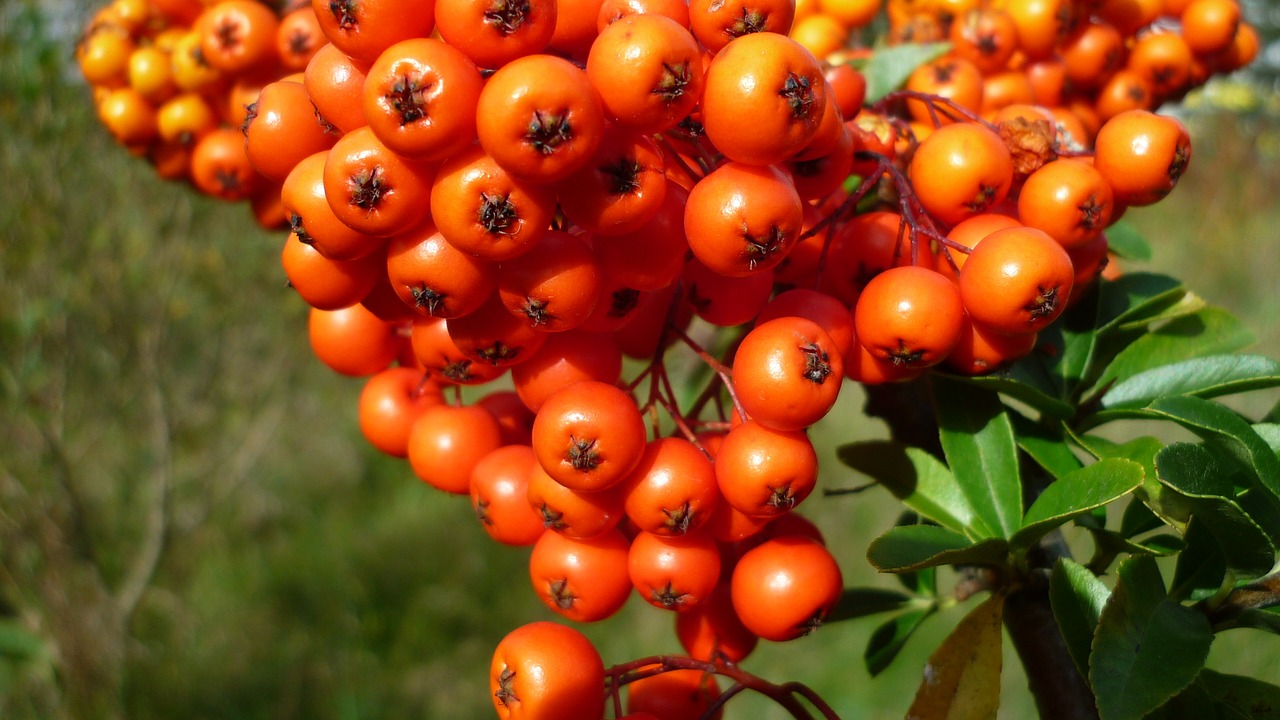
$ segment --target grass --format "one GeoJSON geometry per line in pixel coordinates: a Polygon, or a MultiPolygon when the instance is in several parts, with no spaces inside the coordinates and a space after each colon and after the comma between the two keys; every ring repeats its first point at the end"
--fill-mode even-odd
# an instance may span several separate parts
{"type": "MultiPolygon", "coordinates": [[[[277,259],[282,237],[256,228],[245,207],[222,205],[155,178],[147,166],[111,143],[94,119],[87,92],[68,69],[69,47],[49,40],[50,25],[26,2],[0,7],[0,170],[7,179],[0,208],[0,678],[0,716],[17,719],[67,717],[72,709],[54,662],[95,644],[58,631],[100,611],[136,565],[150,507],[165,487],[169,541],[148,591],[122,631],[114,711],[129,718],[490,718],[485,677],[490,649],[508,629],[528,620],[552,617],[528,593],[524,551],[497,547],[483,535],[464,501],[443,496],[413,479],[405,464],[379,457],[360,438],[353,413],[359,382],[332,375],[309,356],[304,306],[285,286],[277,259]],[[55,529],[71,540],[70,560],[60,560],[43,534],[55,529]]],[[[1280,133],[1274,121],[1208,115],[1194,123],[1197,144],[1192,169],[1168,203],[1129,214],[1156,249],[1148,268],[1181,276],[1209,300],[1237,312],[1258,333],[1260,353],[1280,357],[1280,328],[1271,318],[1280,218],[1275,196],[1280,164],[1256,151],[1280,133]]],[[[799,642],[762,647],[746,667],[773,679],[800,679],[817,687],[847,717],[893,717],[904,712],[927,655],[961,613],[959,608],[929,622],[888,672],[872,680],[860,657],[875,620],[841,623],[799,642]]],[[[810,501],[805,510],[827,532],[851,583],[893,586],[862,560],[867,541],[890,525],[900,508],[879,492],[810,501]]],[[[668,616],[633,601],[619,617],[586,629],[610,662],[677,649],[668,616]]],[[[836,443],[883,435],[881,426],[860,417],[861,394],[850,387],[831,419],[815,430],[823,461],[824,488],[858,483],[834,461],[836,443]]],[[[1250,671],[1280,659],[1274,639],[1255,646],[1221,641],[1212,663],[1223,670],[1250,671]]],[[[1030,703],[1014,662],[1004,680],[1005,717],[1030,717],[1030,703]]],[[[745,698],[730,711],[730,717],[777,718],[777,712],[745,698]]]]}

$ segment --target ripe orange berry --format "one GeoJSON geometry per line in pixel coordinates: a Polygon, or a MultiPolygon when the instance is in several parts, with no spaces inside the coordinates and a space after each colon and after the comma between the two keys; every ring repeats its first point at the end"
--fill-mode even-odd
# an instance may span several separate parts
{"type": "Polygon", "coordinates": [[[1056,319],[1064,309],[1073,286],[1074,272],[1066,251],[1045,232],[1032,228],[1016,227],[996,231],[985,237],[969,256],[960,272],[959,287],[964,306],[972,320],[998,332],[1014,335],[1038,332],[1056,319]]]}

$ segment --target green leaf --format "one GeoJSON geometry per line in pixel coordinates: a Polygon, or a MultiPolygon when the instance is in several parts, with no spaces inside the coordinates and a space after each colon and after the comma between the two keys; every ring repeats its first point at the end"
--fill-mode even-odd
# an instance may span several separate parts
{"type": "Polygon", "coordinates": [[[1002,663],[1002,615],[1005,595],[997,592],[969,612],[930,657],[924,671],[922,681],[906,717],[918,720],[994,720],[999,706],[1002,663]]]}
{"type": "Polygon", "coordinates": [[[1073,435],[1073,439],[1088,453],[1099,459],[1120,458],[1132,460],[1142,465],[1145,471],[1143,484],[1135,493],[1152,511],[1166,523],[1180,530],[1185,524],[1189,516],[1190,509],[1180,497],[1172,494],[1159,482],[1155,471],[1154,460],[1156,453],[1165,445],[1158,438],[1147,436],[1136,438],[1120,445],[1094,435],[1073,435]]]}
{"type": "Polygon", "coordinates": [[[1180,536],[1172,534],[1161,534],[1137,540],[1131,539],[1118,532],[1110,530],[1089,528],[1095,547],[1094,553],[1087,565],[1098,572],[1106,571],[1121,553],[1134,554],[1147,554],[1159,557],[1170,556],[1185,550],[1186,544],[1180,536]]]}
{"type": "Polygon", "coordinates": [[[976,543],[966,537],[945,528],[929,525],[908,525],[893,527],[870,544],[867,553],[868,561],[881,572],[901,572],[948,564],[974,564],[995,565],[1002,564],[1007,560],[1008,543],[1000,539],[989,539],[976,543]]]}
{"type": "Polygon", "coordinates": [[[1082,463],[1072,451],[1060,427],[1050,428],[1030,420],[1018,413],[1007,409],[1015,434],[1018,447],[1055,478],[1061,478],[1082,467],[1082,463]]]}
{"type": "Polygon", "coordinates": [[[870,58],[859,67],[867,82],[866,102],[873,103],[901,87],[916,68],[941,56],[951,49],[950,43],[939,42],[924,44],[904,44],[877,48],[870,58]]]}
{"type": "Polygon", "coordinates": [[[1147,326],[1156,325],[1195,314],[1208,307],[1208,303],[1201,297],[1191,292],[1184,292],[1176,301],[1160,307],[1157,312],[1145,314],[1131,321],[1118,323],[1108,333],[1108,338],[1113,338],[1122,343],[1119,347],[1114,348],[1112,359],[1125,347],[1146,332],[1147,326]]]}
{"type": "Polygon", "coordinates": [[[906,612],[878,626],[871,635],[864,653],[864,660],[869,674],[873,677],[886,670],[903,648],[910,637],[937,608],[934,604],[927,608],[906,612]]]}
{"type": "Polygon", "coordinates": [[[1120,565],[1115,589],[1103,609],[1091,650],[1089,679],[1095,693],[1101,720],[1137,720],[1159,707],[1192,682],[1204,665],[1213,636],[1206,617],[1202,613],[1169,600],[1154,558],[1140,555],[1130,558],[1120,565]]]}
{"type": "Polygon", "coordinates": [[[906,605],[915,601],[914,597],[898,591],[869,587],[845,588],[835,607],[828,614],[823,622],[833,622],[902,609],[906,605]]]}
{"type": "Polygon", "coordinates": [[[1273,505],[1280,506],[1280,458],[1246,421],[1225,406],[1199,398],[1181,396],[1162,398],[1154,402],[1147,408],[1153,416],[1172,420],[1213,444],[1220,446],[1252,471],[1255,486],[1268,495],[1273,505]]]}
{"type": "Polygon", "coordinates": [[[1150,273],[1128,273],[1113,281],[1105,281],[1100,284],[1098,324],[1098,334],[1104,334],[1117,329],[1121,324],[1139,322],[1157,317],[1166,309],[1178,303],[1187,293],[1182,281],[1172,277],[1150,273]]]}
{"type": "Polygon", "coordinates": [[[1178,556],[1168,596],[1178,601],[1215,594],[1223,586],[1227,570],[1225,556],[1220,544],[1204,523],[1193,517],[1187,524],[1182,537],[1187,546],[1178,556]]]}
{"type": "Polygon", "coordinates": [[[1280,385],[1280,363],[1262,356],[1250,355],[1215,355],[1164,365],[1137,373],[1111,387],[1101,398],[1101,405],[1106,408],[1144,405],[1162,396],[1175,395],[1193,395],[1199,397],[1214,397],[1280,385]]]}
{"type": "Polygon", "coordinates": [[[1141,484],[1144,474],[1142,466],[1135,462],[1123,459],[1105,459],[1075,471],[1049,484],[1027,511],[1022,523],[1023,527],[1014,534],[1010,544],[1014,553],[1019,554],[1029,548],[1042,537],[1061,525],[1096,508],[1104,506],[1130,493],[1141,484]]]}
{"type": "Polygon", "coordinates": [[[1280,720],[1280,687],[1249,677],[1219,673],[1205,668],[1197,681],[1208,693],[1219,707],[1220,712],[1227,709],[1235,713],[1224,717],[1250,718],[1252,720],[1280,720]]]}
{"type": "Polygon", "coordinates": [[[1146,716],[1145,720],[1185,720],[1189,718],[1198,718],[1202,720],[1221,720],[1212,698],[1202,684],[1198,677],[1197,680],[1177,694],[1155,712],[1146,716]]]}
{"type": "Polygon", "coordinates": [[[1022,492],[1017,451],[1011,423],[997,394],[939,377],[933,377],[933,394],[939,422],[939,435],[947,461],[956,479],[975,511],[974,534],[1009,538],[1021,525],[1022,492]]]}
{"type": "Polygon", "coordinates": [[[919,571],[897,573],[895,577],[901,585],[917,596],[932,598],[937,596],[937,575],[936,568],[921,568],[919,571]]]}
{"type": "MultiPolygon", "coordinates": [[[[1258,434],[1248,422],[1223,405],[1192,396],[1174,396],[1157,399],[1145,408],[1108,410],[1094,415],[1092,419],[1105,421],[1119,418],[1160,419],[1174,422],[1191,431],[1239,462],[1242,467],[1248,470],[1246,481],[1261,493],[1273,516],[1280,514],[1280,458],[1258,434]]],[[[1156,511],[1165,517],[1161,510],[1153,506],[1156,511]]],[[[1144,490],[1150,490],[1150,485],[1144,485],[1144,490]]]]}
{"type": "Polygon", "coordinates": [[[1086,567],[1069,559],[1061,559],[1053,569],[1050,581],[1050,601],[1055,618],[1066,643],[1069,653],[1083,677],[1087,677],[1089,658],[1093,636],[1110,590],[1086,567]]]}
{"type": "Polygon", "coordinates": [[[973,522],[974,511],[959,485],[948,469],[936,458],[921,449],[890,441],[870,441],[843,445],[838,448],[837,455],[844,464],[874,479],[908,507],[925,517],[958,532],[965,532],[973,522]]]}
{"type": "Polygon", "coordinates": [[[1227,566],[1238,579],[1249,579],[1267,575],[1275,564],[1275,547],[1271,537],[1234,501],[1234,489],[1226,477],[1226,471],[1207,448],[1189,443],[1176,443],[1161,450],[1156,457],[1157,474],[1161,482],[1185,498],[1192,508],[1193,522],[1200,522],[1216,540],[1227,566]]]}
{"type": "Polygon", "coordinates": [[[1270,422],[1254,423],[1252,426],[1254,430],[1265,443],[1276,453],[1280,453],[1280,424],[1270,422]]]}
{"type": "Polygon", "coordinates": [[[1256,387],[1271,387],[1280,371],[1280,364],[1257,355],[1229,355],[1253,342],[1253,336],[1235,316],[1213,307],[1207,307],[1198,313],[1174,320],[1140,337],[1119,353],[1103,373],[1099,384],[1117,383],[1103,397],[1102,404],[1111,407],[1122,405],[1141,405],[1162,395],[1227,395],[1256,387]]]}
{"type": "Polygon", "coordinates": [[[1152,255],[1151,247],[1143,236],[1128,222],[1122,219],[1108,227],[1106,233],[1109,249],[1122,258],[1130,260],[1147,261],[1151,259],[1152,255]]]}
{"type": "Polygon", "coordinates": [[[1074,406],[1057,398],[1059,392],[1045,372],[1042,364],[1038,364],[1034,358],[1030,359],[1025,358],[1020,360],[1003,373],[971,377],[954,377],[957,381],[967,383],[983,389],[999,393],[1022,402],[1040,412],[1051,417],[1062,419],[1070,418],[1074,413],[1074,406]]]}

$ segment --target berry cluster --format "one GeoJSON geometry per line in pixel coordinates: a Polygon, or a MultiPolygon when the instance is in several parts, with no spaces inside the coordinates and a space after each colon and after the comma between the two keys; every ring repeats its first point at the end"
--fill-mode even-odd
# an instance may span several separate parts
{"type": "MultiPolygon", "coordinates": [[[[285,218],[280,203],[280,180],[269,171],[279,164],[271,159],[270,139],[247,148],[241,129],[253,115],[265,84],[292,73],[296,80],[325,40],[310,6],[289,6],[281,13],[255,0],[230,0],[206,7],[200,0],[115,0],[93,16],[76,46],[76,59],[92,89],[99,118],[114,138],[131,152],[148,159],[163,179],[189,181],[199,192],[226,200],[248,200],[258,221],[266,228],[283,227],[285,218]]],[[[333,129],[313,122],[305,129],[317,149],[331,145],[338,135],[333,129]]],[[[300,99],[309,112],[311,107],[304,94],[300,99]]]]}
{"type": "Polygon", "coordinates": [[[894,39],[915,42],[946,40],[953,45],[948,56],[921,67],[908,82],[908,89],[942,94],[972,111],[989,117],[1007,105],[1036,104],[1050,110],[1078,142],[1086,144],[1102,123],[1129,109],[1153,110],[1204,83],[1213,74],[1230,72],[1249,64],[1260,50],[1257,31],[1244,20],[1237,0],[1099,0],[1085,3],[1068,0],[999,0],[987,4],[970,0],[890,0],[887,9],[894,39]]]}
{"type": "MultiPolygon", "coordinates": [[[[96,90],[103,123],[129,148],[151,158],[165,177],[189,177],[202,192],[274,208],[259,215],[291,228],[281,258],[291,285],[311,305],[310,339],[317,357],[342,374],[366,377],[358,413],[366,439],[384,453],[407,459],[417,477],[449,494],[469,495],[478,520],[497,542],[531,547],[532,588],[550,609],[580,623],[612,616],[633,594],[674,614],[677,634],[695,664],[741,661],[760,639],[789,640],[817,628],[841,595],[842,573],[819,532],[793,510],[814,490],[818,461],[806,429],[831,411],[844,379],[873,384],[909,380],[937,366],[962,374],[990,373],[1033,351],[1039,333],[1080,295],[1106,264],[1106,230],[1128,208],[1165,198],[1189,164],[1189,138],[1178,122],[1148,110],[1249,55],[1250,29],[1238,21],[1209,41],[1205,8],[1234,0],[1195,0],[1120,23],[1109,3],[1021,2],[889,10],[899,39],[915,38],[930,21],[948,31],[955,47],[943,58],[922,66],[904,89],[868,105],[863,75],[847,63],[829,65],[785,33],[796,33],[792,0],[316,0],[281,17],[254,0],[119,0],[97,15],[79,48],[81,67],[96,90]],[[1111,69],[1079,73],[1082,33],[1113,32],[1116,51],[1098,50],[1111,69]],[[695,398],[677,393],[676,371],[700,362],[709,369],[695,398]],[[1181,73],[1146,47],[1173,37],[1189,49],[1181,73]],[[1111,105],[1109,86],[1123,75],[1149,89],[1132,103],[1111,105]],[[459,387],[507,379],[511,386],[463,403],[459,387]],[[1181,34],[1150,27],[1163,14],[1181,15],[1181,34]],[[1065,18],[1095,17],[1068,33],[1065,18]]],[[[495,701],[500,715],[537,691],[522,687],[521,658],[502,659],[508,642],[526,647],[562,630],[529,631],[505,642],[494,662],[495,701]]],[[[518,717],[598,718],[602,713],[603,668],[583,710],[562,707],[518,717]]],[[[844,9],[843,29],[865,24],[879,7],[873,2],[819,3],[844,9]]],[[[684,688],[678,674],[634,667],[633,701],[647,680],[684,688]]],[[[574,637],[550,644],[564,656],[544,661],[563,665],[574,637]]]]}

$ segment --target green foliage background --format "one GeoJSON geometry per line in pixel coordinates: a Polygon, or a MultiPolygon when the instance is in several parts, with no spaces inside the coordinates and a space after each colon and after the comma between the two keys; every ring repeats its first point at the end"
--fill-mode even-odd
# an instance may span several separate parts
{"type": "MultiPolygon", "coordinates": [[[[464,500],[443,496],[415,480],[405,464],[383,458],[365,445],[353,420],[359,381],[337,377],[312,358],[306,343],[305,307],[286,285],[277,259],[283,236],[258,230],[245,207],[213,202],[155,177],[149,167],[114,144],[94,119],[88,91],[76,78],[70,43],[88,11],[86,4],[0,2],[0,548],[0,718],[491,718],[484,677],[492,647],[512,626],[549,615],[528,589],[525,551],[498,547],[483,534],[464,500]],[[164,518],[164,548],[149,575],[145,539],[156,518],[164,518]],[[67,684],[88,678],[102,687],[84,698],[65,692],[67,684]],[[136,604],[121,610],[121,593],[149,578],[136,604]]],[[[1156,246],[1149,268],[1179,276],[1205,297],[1238,313],[1259,334],[1258,352],[1280,357],[1280,328],[1274,316],[1280,235],[1280,121],[1262,111],[1245,115],[1203,110],[1190,118],[1196,145],[1191,170],[1169,202],[1128,216],[1156,246]]],[[[746,665],[761,676],[810,682],[847,717],[897,717],[906,709],[927,655],[959,615],[933,620],[889,672],[871,681],[860,656],[874,622],[841,623],[795,643],[762,646],[746,665]]],[[[891,524],[899,508],[880,492],[812,501],[804,509],[826,531],[851,583],[893,585],[865,565],[865,544],[891,524]]],[[[611,663],[678,648],[667,615],[632,602],[619,618],[586,629],[611,663]]],[[[860,417],[861,394],[850,386],[833,416],[818,428],[827,489],[862,483],[834,460],[835,443],[883,436],[883,428],[860,417]]],[[[1259,667],[1279,667],[1280,647],[1269,637],[1260,647],[1219,642],[1209,666],[1257,675],[1259,667]]],[[[1021,676],[1006,672],[1004,717],[1033,714],[1021,676]]],[[[736,699],[729,717],[768,717],[765,705],[736,699]]],[[[1275,395],[1249,400],[1266,409],[1275,395]]]]}

